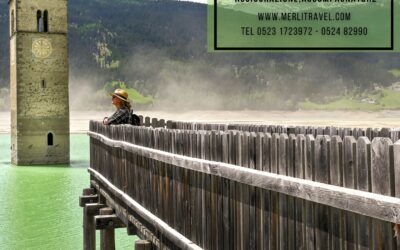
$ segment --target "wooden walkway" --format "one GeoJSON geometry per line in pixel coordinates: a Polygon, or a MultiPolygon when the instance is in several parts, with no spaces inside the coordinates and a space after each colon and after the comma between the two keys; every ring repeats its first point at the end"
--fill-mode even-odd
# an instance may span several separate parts
{"type": "Polygon", "coordinates": [[[127,126],[104,126],[98,122],[90,122],[90,188],[85,190],[79,202],[84,209],[84,249],[95,249],[94,233],[96,229],[102,230],[102,249],[112,249],[114,228],[127,227],[129,234],[136,234],[154,249],[370,249],[400,249],[399,243],[393,236],[393,226],[400,223],[400,144],[398,131],[387,129],[357,129],[232,125],[183,123],[145,118],[141,127],[127,126]]]}

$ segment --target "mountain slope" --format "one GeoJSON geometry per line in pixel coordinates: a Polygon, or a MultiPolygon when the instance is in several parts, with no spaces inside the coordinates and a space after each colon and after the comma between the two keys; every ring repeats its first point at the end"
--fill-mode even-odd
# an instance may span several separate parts
{"type": "MultiPolygon", "coordinates": [[[[333,53],[322,54],[314,53],[207,53],[207,6],[202,4],[167,0],[162,1],[108,0],[69,0],[69,43],[71,103],[79,106],[102,105],[109,106],[108,100],[100,101],[89,97],[103,88],[106,83],[116,80],[124,82],[144,95],[151,95],[156,101],[154,105],[159,108],[169,107],[179,109],[239,109],[243,108],[258,109],[292,109],[305,100],[316,102],[328,102],[353,93],[362,97],[364,92],[374,91],[376,86],[388,86],[396,79],[387,71],[400,68],[400,62],[395,54],[351,53],[347,54],[333,53]]],[[[0,87],[8,87],[8,6],[3,0],[0,4],[0,81],[0,87]]]]}

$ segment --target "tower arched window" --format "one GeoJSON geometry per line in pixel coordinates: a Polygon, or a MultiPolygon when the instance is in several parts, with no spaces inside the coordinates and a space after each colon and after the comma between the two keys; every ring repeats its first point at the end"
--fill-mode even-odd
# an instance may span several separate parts
{"type": "Polygon", "coordinates": [[[46,9],[43,14],[43,32],[48,32],[48,12],[46,9]]]}
{"type": "Polygon", "coordinates": [[[43,20],[42,13],[39,9],[37,12],[37,32],[43,32],[43,20]]]}
{"type": "Polygon", "coordinates": [[[53,146],[54,144],[54,137],[53,132],[52,134],[51,132],[47,134],[47,145],[49,146],[53,146]]]}

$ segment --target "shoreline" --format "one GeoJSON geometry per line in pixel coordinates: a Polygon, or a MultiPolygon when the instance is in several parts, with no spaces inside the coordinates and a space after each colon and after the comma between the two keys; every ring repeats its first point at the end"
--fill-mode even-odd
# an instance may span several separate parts
{"type": "MultiPolygon", "coordinates": [[[[380,128],[384,127],[391,128],[400,128],[400,111],[389,111],[391,110],[377,112],[353,111],[257,111],[245,110],[243,111],[196,111],[178,112],[156,111],[135,111],[135,114],[168,120],[215,123],[227,123],[262,124],[292,126],[323,126],[321,127],[332,126],[341,127],[380,128]]],[[[85,111],[71,111],[70,116],[70,134],[84,134],[89,130],[89,120],[101,120],[112,113],[108,111],[95,111],[91,112],[85,111]]],[[[0,112],[0,134],[10,134],[11,121],[10,116],[10,112],[0,112]]]]}

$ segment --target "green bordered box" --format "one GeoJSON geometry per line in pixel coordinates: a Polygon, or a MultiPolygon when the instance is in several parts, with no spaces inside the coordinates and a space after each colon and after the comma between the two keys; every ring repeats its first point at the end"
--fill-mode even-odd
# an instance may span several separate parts
{"type": "Polygon", "coordinates": [[[399,52],[399,16],[394,10],[400,6],[393,0],[209,0],[208,7],[208,45],[209,51],[303,51],[362,52],[399,52]]]}

